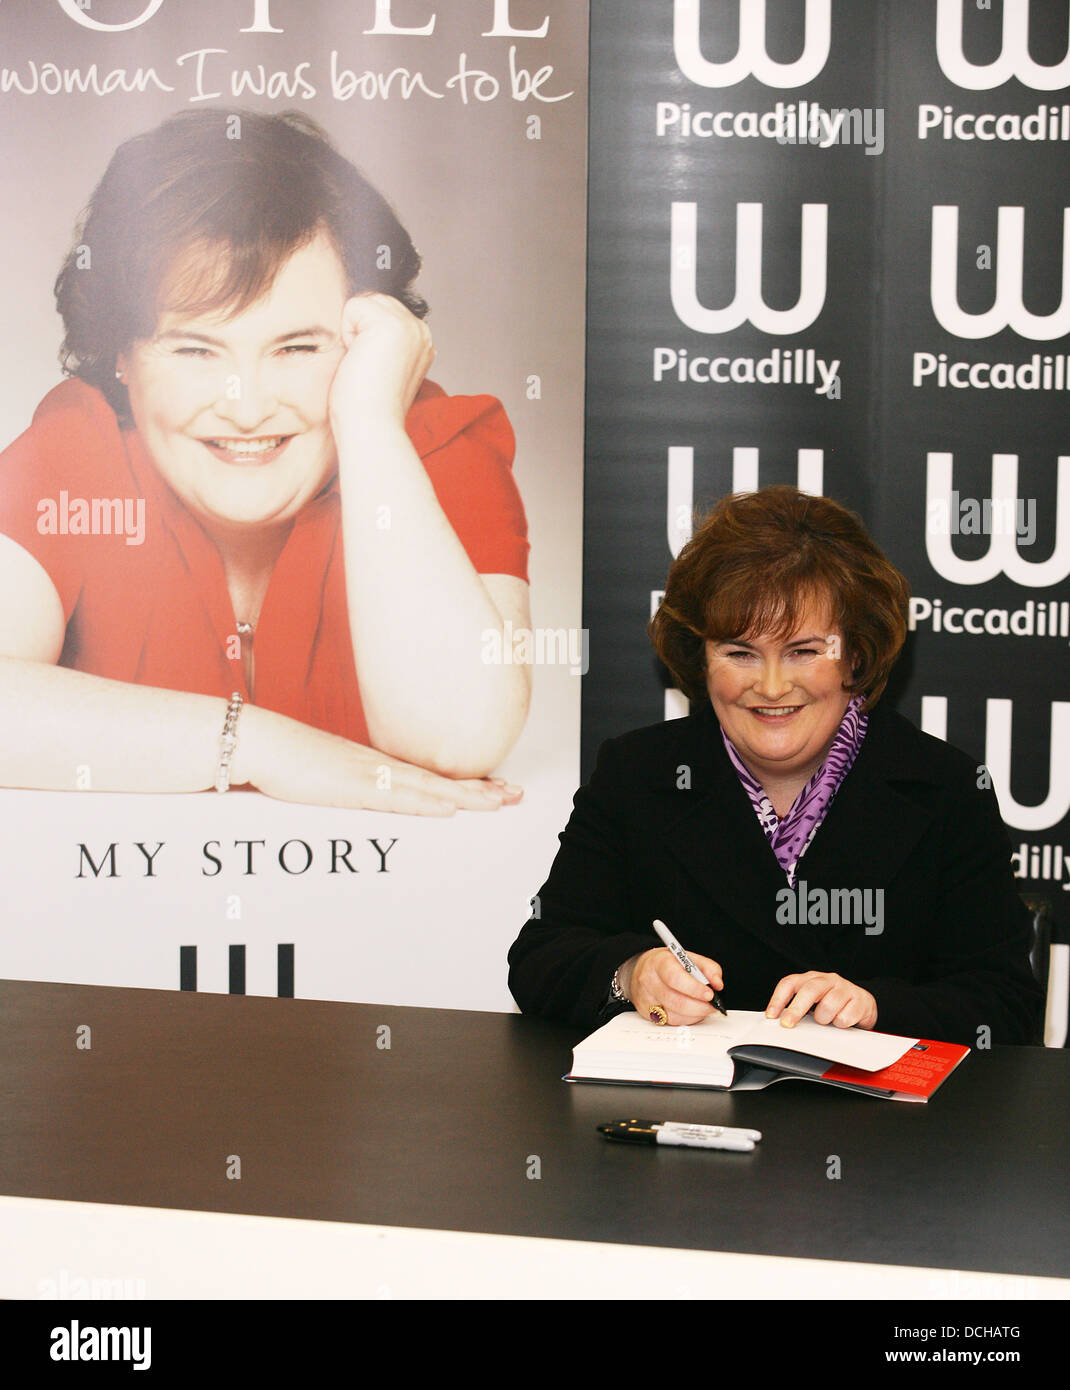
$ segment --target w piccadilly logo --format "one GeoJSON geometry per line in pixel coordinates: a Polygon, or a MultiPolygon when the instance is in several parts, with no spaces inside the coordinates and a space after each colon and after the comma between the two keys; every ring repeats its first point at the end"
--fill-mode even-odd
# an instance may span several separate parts
{"type": "Polygon", "coordinates": [[[1039,341],[1050,341],[1070,333],[1070,209],[1064,208],[1060,307],[1047,314],[1037,314],[1026,309],[1023,300],[1024,236],[1024,208],[1007,206],[998,208],[995,299],[991,307],[982,313],[965,313],[958,303],[957,283],[959,208],[943,204],[932,208],[931,298],[933,313],[942,327],[959,338],[970,339],[989,337],[1009,327],[1023,337],[1039,341]]]}
{"type": "MultiPolygon", "coordinates": [[[[767,48],[766,0],[737,0],[739,43],[736,55],[726,62],[709,61],[701,52],[700,27],[703,10],[703,0],[674,0],[674,52],[680,71],[692,82],[705,87],[726,87],[734,85],[752,75],[767,86],[788,89],[802,86],[812,81],[823,69],[829,55],[831,28],[831,0],[805,0],[805,35],[802,55],[790,63],[770,59],[767,48]]],[[[728,12],[734,0],[707,0],[706,11],[728,12]]]]}
{"type": "Polygon", "coordinates": [[[723,308],[708,308],[700,303],[697,291],[697,204],[689,202],[673,202],[671,212],[671,295],[673,308],[678,318],[694,331],[708,334],[732,332],[748,321],[762,332],[778,335],[798,334],[814,323],[823,308],[826,292],[827,234],[827,204],[807,203],[802,206],[800,296],[792,309],[774,310],[764,302],[761,290],[763,222],[762,203],[741,203],[737,205],[736,242],[736,288],[733,300],[723,308]]]}
{"type": "MultiPolygon", "coordinates": [[[[1013,828],[1030,831],[1041,831],[1059,823],[1070,813],[1070,702],[1056,701],[1051,704],[1051,733],[1048,791],[1043,801],[1035,805],[1022,805],[1012,796],[1011,749],[1013,702],[1007,699],[987,699],[986,705],[985,764],[996,792],[1004,821],[1013,828]]],[[[923,696],[921,726],[926,733],[945,741],[947,736],[947,698],[943,696],[923,696]]]]}
{"type": "Polygon", "coordinates": [[[1020,542],[1031,544],[1035,539],[1033,520],[1035,501],[1018,497],[1018,455],[993,454],[991,496],[980,506],[972,499],[962,499],[952,487],[953,455],[946,452],[930,452],[927,457],[926,517],[926,548],[932,568],[948,581],[965,587],[989,582],[1002,572],[1013,582],[1024,587],[1045,588],[1060,584],[1070,573],[1070,456],[1059,456],[1057,469],[1056,534],[1053,552],[1047,560],[1029,561],[1022,556],[1020,542]],[[952,551],[952,534],[988,534],[988,553],[974,560],[962,560],[952,551]]]}
{"type": "MultiPolygon", "coordinates": [[[[777,310],[766,304],[762,292],[762,203],[739,203],[736,210],[736,282],[733,300],[722,308],[708,308],[699,301],[697,282],[697,204],[677,201],[671,207],[670,290],[672,306],[678,319],[694,332],[710,335],[730,333],[748,322],[761,332],[776,335],[798,334],[815,322],[824,305],[826,290],[827,238],[827,204],[807,203],[802,208],[799,299],[791,309],[777,310]]],[[[696,355],[687,348],[658,345],[653,351],[653,379],[655,383],[754,384],[766,386],[804,385],[833,401],[841,398],[840,359],[825,360],[812,347],[774,348],[764,356],[696,355]]]]}
{"type": "MultiPolygon", "coordinates": [[[[690,446],[669,446],[667,454],[667,535],[670,550],[674,560],[691,537],[694,512],[694,449],[690,446]]],[[[732,482],[726,492],[732,493],[756,491],[759,487],[759,448],[751,446],[739,446],[732,449],[732,482]]],[[[798,448],[797,453],[797,485],[799,490],[815,496],[823,496],[824,451],[816,448],[798,448]]]]}
{"type": "Polygon", "coordinates": [[[989,63],[977,64],[966,59],[963,49],[963,0],[938,0],[936,40],[937,57],[941,68],[949,80],[961,88],[975,91],[992,89],[1015,77],[1025,85],[1039,91],[1053,91],[1070,86],[1070,37],[1067,54],[1058,64],[1040,65],[1032,58],[1029,51],[1029,0],[1002,0],[1002,45],[1000,55],[989,63]]]}

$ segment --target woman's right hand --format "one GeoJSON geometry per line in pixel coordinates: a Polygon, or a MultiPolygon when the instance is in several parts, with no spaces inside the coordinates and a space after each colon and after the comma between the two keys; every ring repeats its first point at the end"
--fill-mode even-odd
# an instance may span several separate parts
{"type": "Polygon", "coordinates": [[[404,432],[406,416],[435,356],[428,325],[394,297],[384,293],[364,292],[351,297],[343,308],[341,341],[344,353],[330,387],[329,413],[336,440],[349,434],[352,428],[365,426],[369,421],[385,421],[404,432]]]}
{"type": "MultiPolygon", "coordinates": [[[[667,1013],[669,1026],[679,1026],[697,1023],[713,1012],[712,991],[687,973],[669,949],[662,947],[648,950],[636,958],[629,979],[624,983],[624,987],[636,1010],[642,1017],[649,1018],[651,1007],[659,1004],[667,1013]]],[[[721,968],[716,961],[690,951],[688,956],[719,993],[724,988],[721,968]]]]}
{"type": "Polygon", "coordinates": [[[498,779],[452,779],[260,707],[246,705],[240,716],[231,776],[232,786],[248,783],[266,795],[290,802],[433,816],[452,816],[456,810],[494,810],[517,802],[523,793],[498,779]]]}

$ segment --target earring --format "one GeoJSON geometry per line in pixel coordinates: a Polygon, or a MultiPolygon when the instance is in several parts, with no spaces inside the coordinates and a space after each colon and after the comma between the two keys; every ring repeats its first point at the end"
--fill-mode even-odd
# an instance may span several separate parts
{"type": "Polygon", "coordinates": [[[116,379],[120,381],[124,381],[123,373],[118,369],[116,369],[115,374],[116,379]]]}

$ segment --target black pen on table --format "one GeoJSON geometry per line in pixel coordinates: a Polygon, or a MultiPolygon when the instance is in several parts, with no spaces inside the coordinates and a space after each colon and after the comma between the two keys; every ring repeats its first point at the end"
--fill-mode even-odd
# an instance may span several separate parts
{"type": "MultiPolygon", "coordinates": [[[[657,934],[664,944],[672,953],[682,967],[698,981],[713,990],[711,983],[692,961],[664,923],[658,919],[654,919],[652,925],[657,934]]],[[[714,990],[712,1003],[721,1014],[727,1017],[727,1012],[718,993],[714,990]]]]}
{"type": "Polygon", "coordinates": [[[744,1152],[751,1152],[763,1136],[758,1130],[665,1121],[653,1121],[641,1119],[625,1119],[596,1127],[603,1136],[610,1140],[635,1144],[680,1146],[744,1152]]]}

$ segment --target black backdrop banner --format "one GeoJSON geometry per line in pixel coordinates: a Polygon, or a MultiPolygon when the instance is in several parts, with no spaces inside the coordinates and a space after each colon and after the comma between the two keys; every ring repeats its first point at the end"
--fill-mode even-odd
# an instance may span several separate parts
{"type": "Polygon", "coordinates": [[[836,0],[694,0],[626,6],[595,0],[592,9],[588,371],[584,602],[591,654],[583,701],[583,774],[588,776],[601,741],[628,728],[687,713],[686,700],[666,683],[644,632],[671,560],[689,536],[693,515],[728,493],[783,481],[835,498],[858,512],[912,585],[911,636],[886,697],[917,725],[969,751],[998,793],[1023,888],[1049,897],[1064,941],[1070,916],[1070,217],[1065,177],[1070,141],[1068,2],[836,0]]]}

